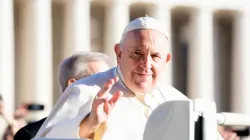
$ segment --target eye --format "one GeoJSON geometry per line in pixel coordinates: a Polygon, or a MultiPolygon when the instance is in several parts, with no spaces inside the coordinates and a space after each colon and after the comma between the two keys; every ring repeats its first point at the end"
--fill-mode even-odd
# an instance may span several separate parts
{"type": "Polygon", "coordinates": [[[151,57],[155,60],[161,59],[161,56],[158,54],[152,54],[151,57]]]}
{"type": "Polygon", "coordinates": [[[132,53],[134,57],[139,57],[143,56],[143,53],[139,51],[135,51],[132,53]]]}

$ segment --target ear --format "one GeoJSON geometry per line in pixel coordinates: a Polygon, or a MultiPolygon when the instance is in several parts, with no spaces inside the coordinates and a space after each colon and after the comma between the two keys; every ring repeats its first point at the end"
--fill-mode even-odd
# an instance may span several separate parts
{"type": "Polygon", "coordinates": [[[72,78],[67,81],[67,86],[71,85],[72,83],[76,82],[76,79],[72,78]]]}
{"type": "Polygon", "coordinates": [[[116,43],[118,44],[115,44],[114,50],[116,54],[117,64],[121,63],[120,62],[121,57],[121,53],[122,53],[120,44],[116,43]]]}
{"type": "Polygon", "coordinates": [[[171,60],[172,56],[172,54],[170,53],[167,54],[166,63],[167,63],[171,60]]]}

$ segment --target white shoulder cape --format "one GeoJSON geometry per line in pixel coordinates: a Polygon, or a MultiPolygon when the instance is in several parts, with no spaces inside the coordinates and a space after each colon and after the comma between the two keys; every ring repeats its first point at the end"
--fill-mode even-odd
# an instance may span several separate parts
{"type": "MultiPolygon", "coordinates": [[[[65,122],[69,121],[77,117],[81,118],[77,120],[82,120],[90,113],[93,100],[96,95],[106,81],[116,76],[117,75],[116,71],[116,67],[105,72],[99,73],[79,80],[75,83],[68,87],[59,99],[58,101],[44,123],[41,127],[37,134],[35,138],[42,138],[52,129],[54,125],[65,122]]],[[[180,92],[174,88],[165,84],[157,83],[158,87],[165,97],[164,101],[161,97],[158,98],[162,100],[161,102],[173,100],[187,100],[189,99],[180,92]]],[[[110,92],[110,97],[115,91],[119,90],[129,92],[119,80],[112,88],[110,92]]],[[[74,131],[78,131],[77,129],[73,130],[74,131]]],[[[156,96],[160,96],[157,93],[156,96]]],[[[75,123],[80,123],[79,121],[75,123]]]]}

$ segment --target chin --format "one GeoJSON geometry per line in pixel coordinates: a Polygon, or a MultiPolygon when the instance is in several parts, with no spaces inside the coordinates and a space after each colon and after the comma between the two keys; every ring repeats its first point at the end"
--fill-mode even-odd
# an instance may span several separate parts
{"type": "Polygon", "coordinates": [[[151,92],[151,86],[147,85],[149,84],[139,83],[141,84],[136,84],[136,88],[137,92],[142,92],[143,93],[147,92],[151,92]]]}

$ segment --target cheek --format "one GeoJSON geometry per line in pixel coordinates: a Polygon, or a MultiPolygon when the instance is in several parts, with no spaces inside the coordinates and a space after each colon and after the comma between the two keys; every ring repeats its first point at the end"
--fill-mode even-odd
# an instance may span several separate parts
{"type": "Polygon", "coordinates": [[[165,65],[166,67],[165,63],[161,63],[158,68],[159,73],[160,72],[163,72],[165,69],[165,65]]]}
{"type": "Polygon", "coordinates": [[[122,68],[123,66],[123,73],[124,79],[128,79],[129,81],[135,77],[135,75],[134,71],[137,69],[138,69],[139,64],[138,61],[131,59],[128,58],[127,60],[123,61],[122,68]]]}
{"type": "Polygon", "coordinates": [[[122,62],[120,64],[120,68],[123,74],[124,78],[127,78],[129,76],[130,77],[132,69],[133,71],[132,62],[131,64],[130,60],[126,59],[119,62],[122,62]]]}
{"type": "Polygon", "coordinates": [[[165,71],[165,66],[166,66],[164,62],[158,62],[160,63],[156,63],[153,67],[154,74],[155,72],[157,75],[158,76],[165,71]]]}
{"type": "Polygon", "coordinates": [[[123,65],[124,69],[129,70],[131,71],[135,69],[139,66],[140,62],[140,61],[128,58],[129,59],[125,60],[123,65]]]}

